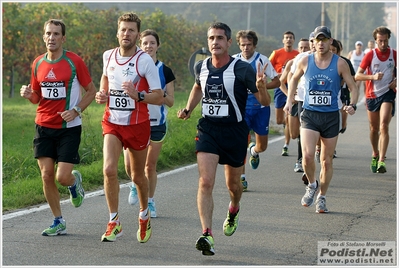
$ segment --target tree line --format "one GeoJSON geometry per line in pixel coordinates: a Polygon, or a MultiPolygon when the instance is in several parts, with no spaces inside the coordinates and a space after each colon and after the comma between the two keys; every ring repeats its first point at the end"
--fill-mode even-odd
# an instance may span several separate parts
{"type": "MultiPolygon", "coordinates": [[[[80,55],[88,67],[94,82],[98,87],[102,72],[102,55],[104,51],[119,45],[116,37],[117,29],[117,19],[123,12],[113,8],[105,10],[91,10],[81,3],[64,4],[52,3],[39,3],[22,5],[21,3],[3,3],[3,87],[12,88],[14,83],[28,84],[30,80],[32,62],[37,56],[46,52],[46,48],[43,39],[43,30],[44,22],[51,18],[62,19],[66,25],[66,41],[63,47],[80,55]]],[[[193,52],[206,45],[206,33],[209,23],[197,24],[187,21],[176,15],[165,15],[160,9],[153,12],[136,12],[142,20],[141,30],[151,28],[159,33],[161,41],[161,46],[158,57],[167,65],[171,67],[176,77],[176,90],[182,90],[187,89],[187,85],[192,85],[193,79],[188,69],[188,60],[193,52]]]]}
{"type": "MultiPolygon", "coordinates": [[[[44,22],[51,18],[63,19],[67,27],[65,48],[80,55],[86,63],[92,76],[94,83],[98,86],[102,71],[102,55],[105,50],[118,46],[116,35],[118,17],[126,11],[132,11],[138,14],[142,20],[141,30],[151,28],[159,33],[161,42],[158,58],[174,70],[176,78],[175,87],[177,91],[187,91],[191,89],[193,79],[188,68],[188,61],[192,53],[203,47],[207,47],[206,32],[211,22],[216,20],[226,22],[233,30],[233,46],[230,50],[231,54],[240,52],[234,37],[237,31],[249,27],[257,32],[259,39],[257,51],[268,56],[273,50],[282,46],[282,35],[285,30],[292,30],[296,35],[297,41],[302,37],[307,37],[312,29],[319,25],[320,3],[203,3],[181,4],[175,3],[159,4],[150,3],[120,4],[116,5],[109,2],[106,9],[104,4],[96,3],[95,9],[87,3],[3,3],[3,89],[9,89],[9,97],[13,96],[14,83],[24,84],[30,81],[30,66],[35,57],[47,51],[42,38],[44,22]],[[127,9],[136,7],[136,11],[127,9]],[[162,6],[162,10],[155,7],[162,6]]],[[[371,38],[373,29],[384,24],[384,3],[325,3],[325,13],[331,30],[344,44],[344,51],[349,51],[356,40],[362,40],[364,44],[371,38]]]]}

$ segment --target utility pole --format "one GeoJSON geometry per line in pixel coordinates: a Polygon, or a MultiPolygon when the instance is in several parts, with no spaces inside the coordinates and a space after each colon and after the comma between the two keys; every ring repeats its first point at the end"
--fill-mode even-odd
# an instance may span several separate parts
{"type": "Polygon", "coordinates": [[[339,5],[341,4],[337,3],[336,4],[335,17],[334,30],[333,28],[334,36],[333,34],[334,38],[337,38],[338,36],[338,19],[339,21],[338,17],[339,13],[338,15],[339,5]]]}
{"type": "Polygon", "coordinates": [[[268,4],[264,3],[264,23],[263,32],[264,30],[263,35],[266,36],[267,34],[267,5],[268,4]]]}
{"type": "Polygon", "coordinates": [[[346,11],[346,5],[344,2],[342,5],[341,19],[342,17],[341,22],[341,37],[340,39],[342,43],[344,43],[345,35],[345,27],[344,29],[345,24],[345,20],[346,16],[345,17],[346,11]]]}
{"type": "Polygon", "coordinates": [[[251,20],[251,3],[248,4],[247,20],[247,28],[249,31],[251,24],[250,26],[251,20]]]}
{"type": "Polygon", "coordinates": [[[350,3],[347,3],[348,7],[347,5],[347,22],[346,37],[347,37],[346,42],[346,47],[348,50],[349,52],[350,43],[349,45],[350,35],[350,3]]]}
{"type": "Polygon", "coordinates": [[[325,26],[325,9],[324,2],[322,2],[321,5],[321,26],[325,26]]]}

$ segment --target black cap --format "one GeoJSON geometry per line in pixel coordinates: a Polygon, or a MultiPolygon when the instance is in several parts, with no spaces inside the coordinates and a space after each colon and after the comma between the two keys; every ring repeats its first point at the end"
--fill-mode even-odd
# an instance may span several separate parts
{"type": "Polygon", "coordinates": [[[325,26],[319,26],[315,28],[314,33],[314,37],[317,38],[318,38],[319,35],[323,35],[328,38],[331,38],[331,32],[329,28],[325,26]]]}

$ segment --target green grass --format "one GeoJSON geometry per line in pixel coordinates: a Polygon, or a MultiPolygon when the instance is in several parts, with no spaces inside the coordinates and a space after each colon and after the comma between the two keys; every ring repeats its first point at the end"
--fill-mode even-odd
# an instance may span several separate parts
{"type": "MultiPolygon", "coordinates": [[[[3,124],[2,128],[3,134],[2,157],[2,180],[3,212],[14,210],[46,202],[43,193],[40,172],[36,160],[33,156],[33,148],[32,143],[35,132],[35,126],[34,122],[37,106],[18,96],[13,98],[3,97],[3,124]]],[[[178,110],[185,107],[189,92],[175,92],[175,105],[169,109],[168,122],[168,134],[165,139],[158,163],[158,172],[170,170],[180,166],[196,162],[195,147],[195,138],[197,121],[200,116],[200,107],[196,108],[189,120],[178,119],[176,115],[178,110]]],[[[94,102],[83,112],[83,124],[82,139],[79,151],[82,162],[74,167],[82,173],[84,190],[89,191],[102,189],[103,185],[102,160],[103,155],[102,150],[103,141],[101,123],[105,105],[100,105],[94,102]]],[[[121,182],[128,182],[121,155],[118,166],[118,175],[121,182]]],[[[69,194],[67,188],[58,185],[62,200],[68,198],[69,194]]],[[[270,134],[274,132],[271,127],[270,134]]]]}
{"type": "MultiPolygon", "coordinates": [[[[3,97],[3,143],[2,150],[3,180],[2,184],[3,196],[3,212],[30,206],[46,202],[43,193],[40,172],[36,161],[33,156],[33,148],[32,143],[35,131],[34,121],[37,107],[21,97],[17,96],[13,98],[3,97]]],[[[159,172],[172,169],[182,165],[196,162],[195,151],[195,140],[196,124],[201,112],[197,107],[191,119],[184,121],[177,118],[177,110],[185,106],[189,93],[175,92],[175,105],[169,109],[168,123],[169,128],[158,163],[159,172]]],[[[83,184],[86,191],[101,189],[103,184],[102,163],[102,148],[103,142],[101,122],[105,106],[94,102],[83,112],[83,124],[82,139],[79,151],[81,158],[81,163],[75,167],[81,172],[84,179],[83,184]]],[[[129,181],[124,171],[123,158],[121,154],[118,169],[120,182],[129,181]]],[[[68,198],[68,188],[58,185],[62,198],[68,198]]]]}

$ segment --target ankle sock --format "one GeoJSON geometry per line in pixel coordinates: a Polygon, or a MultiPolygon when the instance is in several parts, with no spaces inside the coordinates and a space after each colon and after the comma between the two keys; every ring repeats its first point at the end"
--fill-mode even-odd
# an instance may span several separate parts
{"type": "Polygon", "coordinates": [[[119,222],[119,219],[118,212],[114,212],[116,213],[110,213],[110,222],[114,221],[115,222],[119,222]]]}
{"type": "Polygon", "coordinates": [[[229,212],[232,214],[236,214],[239,210],[239,206],[237,207],[233,207],[230,202],[229,207],[229,212]]]}
{"type": "Polygon", "coordinates": [[[149,218],[148,211],[148,207],[144,210],[140,210],[139,215],[139,217],[143,220],[147,220],[149,218]]]}

